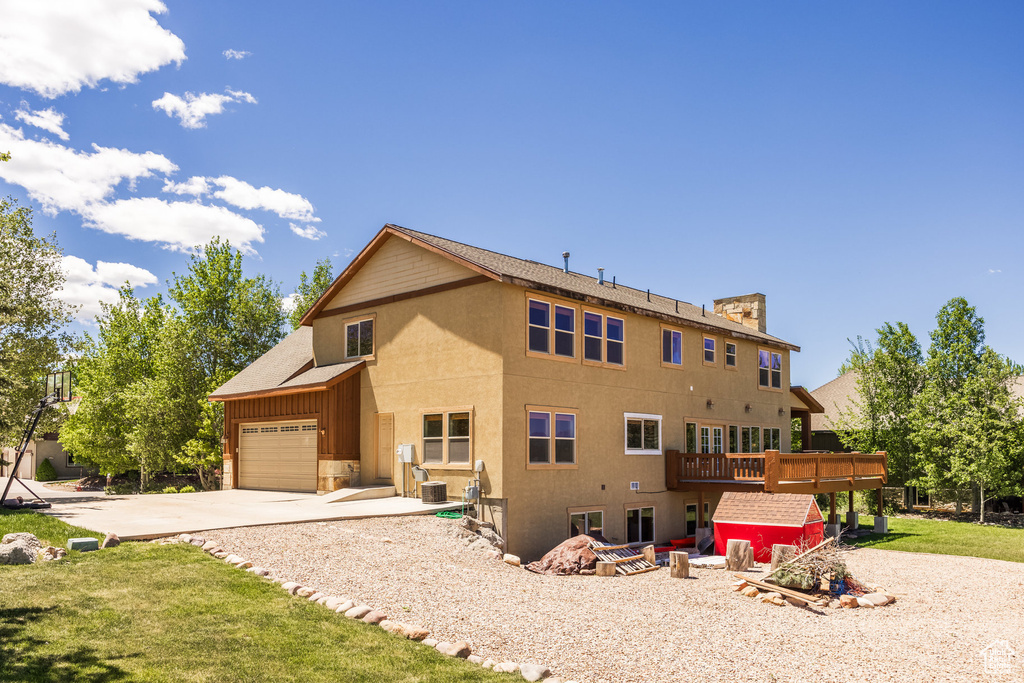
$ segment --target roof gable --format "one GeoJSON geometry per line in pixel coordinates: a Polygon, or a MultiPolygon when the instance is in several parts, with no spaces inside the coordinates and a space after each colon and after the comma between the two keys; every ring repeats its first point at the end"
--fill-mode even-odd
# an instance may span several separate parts
{"type": "Polygon", "coordinates": [[[805,524],[823,520],[822,515],[812,495],[804,494],[745,492],[728,492],[723,494],[713,518],[714,523],[735,523],[799,527],[805,524]]]}

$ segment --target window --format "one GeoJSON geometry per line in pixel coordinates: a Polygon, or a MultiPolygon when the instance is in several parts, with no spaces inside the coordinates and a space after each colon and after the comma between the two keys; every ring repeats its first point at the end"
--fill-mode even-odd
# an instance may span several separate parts
{"type": "Polygon", "coordinates": [[[535,299],[528,299],[528,351],[537,354],[551,354],[566,358],[575,358],[575,331],[576,309],[535,299]],[[554,322],[552,326],[552,313],[554,322]]]}
{"type": "Polygon", "coordinates": [[[655,523],[654,506],[646,507],[634,508],[626,510],[626,543],[653,543],[655,536],[655,523]]]}
{"type": "Polygon", "coordinates": [[[422,463],[426,465],[449,465],[459,467],[470,465],[471,455],[471,411],[460,410],[456,411],[423,414],[422,437],[423,441],[422,452],[422,463]]]}
{"type": "Polygon", "coordinates": [[[729,436],[728,453],[739,453],[739,427],[732,424],[729,428],[729,436]]]}
{"type": "Polygon", "coordinates": [[[761,445],[761,431],[760,427],[751,427],[750,448],[752,453],[758,453],[762,452],[761,445]]]}
{"type": "Polygon", "coordinates": [[[569,536],[572,537],[583,534],[592,536],[597,535],[603,537],[603,510],[590,510],[588,511],[571,512],[569,516],[569,536]]]}
{"type": "Polygon", "coordinates": [[[703,337],[703,359],[705,364],[715,364],[716,360],[716,339],[709,337],[703,337]]]}
{"type": "Polygon", "coordinates": [[[687,422],[685,426],[686,450],[687,453],[697,453],[697,423],[687,422]]]}
{"type": "Polygon", "coordinates": [[[723,453],[723,428],[719,426],[704,426],[702,425],[700,429],[701,437],[701,453],[723,453]]]}
{"type": "Polygon", "coordinates": [[[764,450],[781,450],[780,440],[781,436],[781,432],[779,428],[769,428],[765,427],[763,431],[764,441],[764,450]]]}
{"type": "Polygon", "coordinates": [[[278,428],[276,427],[261,427],[260,430],[261,433],[276,433],[278,432],[278,428]]]}
{"type": "Polygon", "coordinates": [[[735,368],[737,365],[737,346],[735,343],[727,342],[725,344],[725,364],[727,368],[735,368]]]}
{"type": "Polygon", "coordinates": [[[661,455],[661,415],[625,413],[625,454],[644,454],[661,455]]]}
{"type": "Polygon", "coordinates": [[[682,367],[682,332],[677,330],[662,328],[662,364],[670,366],[682,367]]]}
{"type": "Polygon", "coordinates": [[[697,505],[695,504],[687,504],[685,507],[686,531],[686,537],[695,537],[697,525],[697,505]]]}
{"type": "Polygon", "coordinates": [[[374,318],[368,318],[347,323],[345,327],[346,343],[346,358],[354,358],[372,356],[374,352],[374,318]]]}
{"type": "Polygon", "coordinates": [[[528,413],[528,466],[576,466],[576,414],[572,412],[564,412],[556,410],[530,409],[528,413]]]}
{"type": "Polygon", "coordinates": [[[245,427],[240,431],[244,434],[254,434],[259,432],[259,427],[245,427]]]}
{"type": "Polygon", "coordinates": [[[584,315],[584,360],[589,362],[620,366],[624,365],[624,320],[594,312],[586,311],[584,315]]]}
{"type": "Polygon", "coordinates": [[[781,379],[782,373],[781,369],[782,359],[781,353],[773,352],[763,349],[759,349],[758,355],[759,377],[759,387],[766,388],[781,389],[782,384],[781,379]]]}

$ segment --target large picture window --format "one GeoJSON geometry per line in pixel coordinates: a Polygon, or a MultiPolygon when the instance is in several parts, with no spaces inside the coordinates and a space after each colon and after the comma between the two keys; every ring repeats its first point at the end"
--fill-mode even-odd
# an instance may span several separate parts
{"type": "Polygon", "coordinates": [[[616,366],[624,366],[624,320],[619,318],[590,311],[585,311],[583,315],[584,323],[584,360],[590,362],[616,366]]]}
{"type": "Polygon", "coordinates": [[[427,413],[423,415],[422,434],[422,461],[424,465],[449,465],[457,467],[469,467],[472,455],[471,412],[466,410],[455,410],[448,412],[427,413]]]}
{"type": "Polygon", "coordinates": [[[638,455],[653,454],[661,454],[661,427],[662,415],[625,413],[625,453],[638,455]]]}
{"type": "Polygon", "coordinates": [[[549,354],[564,358],[575,358],[576,309],[572,307],[530,298],[528,302],[528,351],[534,354],[549,354]]]}
{"type": "Polygon", "coordinates": [[[355,358],[371,356],[374,354],[374,318],[367,318],[346,323],[345,327],[346,351],[346,358],[355,358]]]}
{"type": "Polygon", "coordinates": [[[653,506],[626,509],[626,543],[653,543],[655,536],[655,510],[653,506]]]}
{"type": "Polygon", "coordinates": [[[759,349],[758,356],[758,367],[759,386],[763,388],[781,389],[782,385],[782,354],[763,349],[759,349]]]}
{"type": "Polygon", "coordinates": [[[551,466],[575,466],[577,454],[576,447],[576,412],[565,412],[554,409],[539,409],[531,408],[528,412],[528,465],[536,467],[551,466]]]}

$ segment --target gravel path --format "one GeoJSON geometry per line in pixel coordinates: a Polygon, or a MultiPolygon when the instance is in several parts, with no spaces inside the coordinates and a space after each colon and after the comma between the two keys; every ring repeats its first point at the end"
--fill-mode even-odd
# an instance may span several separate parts
{"type": "Polygon", "coordinates": [[[849,552],[848,565],[859,580],[882,585],[899,600],[880,609],[805,609],[765,604],[728,590],[734,578],[726,571],[693,569],[689,580],[672,580],[667,569],[631,577],[599,578],[594,576],[546,577],[515,568],[467,547],[457,523],[432,517],[399,517],[210,531],[203,536],[281,576],[329,594],[348,596],[384,611],[393,619],[429,629],[433,638],[470,641],[476,654],[494,659],[547,664],[556,676],[590,682],[731,681],[869,681],[1024,680],[1024,564],[982,559],[861,549],[849,552]],[[985,678],[981,650],[996,639],[1006,640],[1018,654],[1011,675],[985,678]]]}

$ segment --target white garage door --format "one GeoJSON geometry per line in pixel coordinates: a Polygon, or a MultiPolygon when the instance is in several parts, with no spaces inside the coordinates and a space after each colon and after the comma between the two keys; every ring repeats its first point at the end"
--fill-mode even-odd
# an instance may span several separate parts
{"type": "Polygon", "coordinates": [[[239,467],[239,488],[293,491],[317,491],[317,442],[316,421],[289,421],[285,422],[266,422],[240,425],[239,467]]]}

